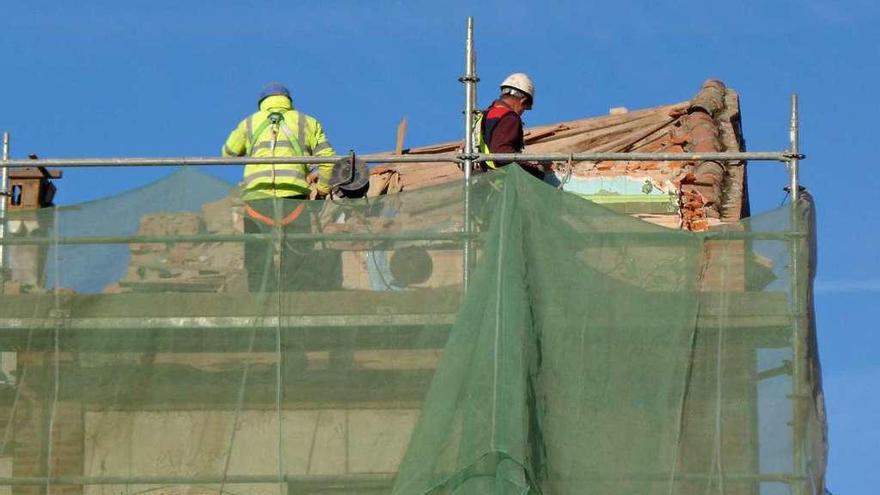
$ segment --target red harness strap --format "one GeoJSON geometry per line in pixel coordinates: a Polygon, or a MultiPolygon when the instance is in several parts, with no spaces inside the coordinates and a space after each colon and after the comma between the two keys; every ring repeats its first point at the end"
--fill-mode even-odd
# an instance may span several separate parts
{"type": "Polygon", "coordinates": [[[274,219],[264,215],[251,207],[250,205],[245,204],[245,212],[253,219],[271,227],[280,226],[287,226],[298,218],[303,211],[306,203],[302,203],[294,209],[291,213],[286,216],[277,224],[274,219]]]}
{"type": "Polygon", "coordinates": [[[497,104],[490,107],[486,114],[486,118],[491,119],[499,119],[508,113],[514,111],[510,108],[503,105],[497,104]]]}

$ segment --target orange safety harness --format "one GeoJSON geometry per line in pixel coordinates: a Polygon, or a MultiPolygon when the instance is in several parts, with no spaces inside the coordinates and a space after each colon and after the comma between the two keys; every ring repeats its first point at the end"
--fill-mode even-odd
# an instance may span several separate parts
{"type": "Polygon", "coordinates": [[[305,203],[302,203],[290,213],[278,222],[277,222],[272,218],[262,214],[249,205],[245,204],[245,211],[252,219],[265,224],[271,227],[282,226],[286,226],[295,221],[300,215],[304,211],[305,203]]]}

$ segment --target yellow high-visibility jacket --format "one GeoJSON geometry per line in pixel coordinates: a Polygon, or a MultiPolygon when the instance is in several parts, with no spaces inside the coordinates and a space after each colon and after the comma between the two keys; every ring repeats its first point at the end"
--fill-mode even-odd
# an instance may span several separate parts
{"type": "MultiPolygon", "coordinates": [[[[321,125],[316,119],[295,110],[290,99],[282,95],[272,95],[261,101],[259,111],[242,120],[230,134],[222,149],[223,156],[251,156],[255,157],[286,156],[334,156],[335,152],[325,135],[321,125]]],[[[243,195],[244,200],[308,195],[310,189],[306,178],[311,170],[317,169],[319,191],[325,194],[330,191],[329,181],[333,170],[332,162],[310,166],[306,164],[247,164],[244,170],[245,189],[243,195]]]]}

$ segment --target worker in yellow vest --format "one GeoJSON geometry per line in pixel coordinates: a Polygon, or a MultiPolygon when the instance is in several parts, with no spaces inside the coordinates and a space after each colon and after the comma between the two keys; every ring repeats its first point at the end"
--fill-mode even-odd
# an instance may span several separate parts
{"type": "MultiPolygon", "coordinates": [[[[249,164],[245,166],[242,198],[245,203],[244,229],[246,234],[269,233],[280,229],[287,233],[307,233],[311,231],[311,206],[307,203],[310,193],[310,183],[314,183],[318,198],[330,193],[330,181],[334,164],[329,162],[317,165],[297,164],[249,164]]],[[[230,134],[222,149],[223,156],[276,157],[311,156],[332,156],[336,153],[327,138],[320,123],[314,118],[294,109],[289,90],[281,83],[269,83],[260,94],[258,101],[258,111],[243,119],[230,134]]],[[[320,267],[315,265],[321,253],[314,250],[314,243],[309,241],[284,240],[281,247],[279,268],[274,268],[273,243],[268,240],[245,240],[245,260],[250,291],[292,290],[302,288],[319,289],[323,282],[315,276],[320,267]]]]}

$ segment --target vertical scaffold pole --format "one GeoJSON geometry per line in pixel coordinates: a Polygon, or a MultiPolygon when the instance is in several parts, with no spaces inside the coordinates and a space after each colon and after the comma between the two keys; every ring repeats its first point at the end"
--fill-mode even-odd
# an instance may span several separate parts
{"type": "MultiPolygon", "coordinates": [[[[464,209],[463,230],[468,235],[471,230],[471,178],[473,166],[473,160],[469,157],[475,153],[474,140],[474,115],[476,103],[476,83],[478,79],[475,73],[475,61],[473,27],[473,17],[467,17],[465,75],[459,79],[464,85],[465,89],[464,129],[464,154],[468,156],[463,162],[464,182],[464,209]]],[[[463,254],[463,281],[465,290],[469,283],[471,266],[472,246],[471,241],[467,236],[464,241],[463,254]]]]}
{"type": "MultiPolygon", "coordinates": [[[[796,480],[792,491],[793,495],[804,495],[806,491],[804,456],[806,430],[804,426],[805,388],[803,382],[805,378],[805,351],[803,303],[806,295],[803,291],[804,286],[801,280],[805,267],[800,266],[801,260],[800,244],[803,238],[799,236],[792,236],[790,253],[791,259],[791,306],[793,326],[792,331],[792,424],[793,472],[796,480]]],[[[790,116],[790,156],[788,165],[790,176],[790,230],[795,233],[801,233],[801,227],[799,205],[799,133],[798,94],[792,94],[790,116]]]]}
{"type": "Polygon", "coordinates": [[[789,160],[790,186],[792,205],[797,202],[799,194],[799,128],[798,105],[798,96],[796,93],[791,95],[790,141],[790,149],[791,157],[789,160]]]}
{"type": "MultiPolygon", "coordinates": [[[[7,218],[8,188],[9,177],[8,174],[8,167],[5,166],[5,162],[9,160],[9,133],[4,131],[2,145],[2,160],[4,164],[0,173],[0,203],[0,240],[5,239],[6,233],[7,218]]],[[[5,292],[5,272],[7,268],[5,260],[5,245],[0,244],[0,293],[5,292]]]]}

